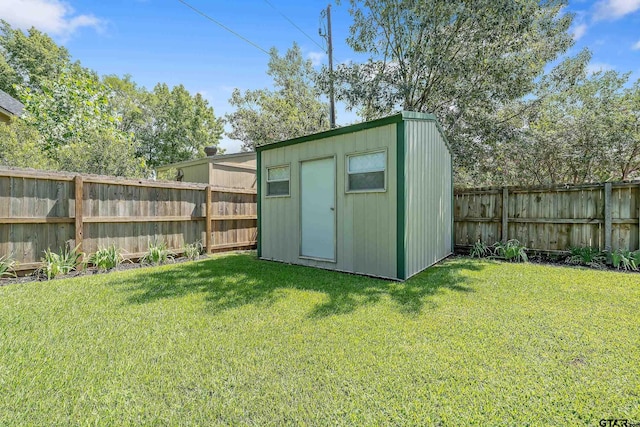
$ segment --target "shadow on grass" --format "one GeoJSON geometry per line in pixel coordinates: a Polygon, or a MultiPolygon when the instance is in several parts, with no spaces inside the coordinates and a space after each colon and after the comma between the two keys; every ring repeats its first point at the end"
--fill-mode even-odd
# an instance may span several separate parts
{"type": "Polygon", "coordinates": [[[472,293],[471,280],[462,274],[465,270],[479,270],[483,268],[482,264],[466,259],[458,259],[437,265],[403,283],[365,277],[305,267],[258,260],[252,255],[240,254],[214,258],[198,262],[176,265],[169,269],[141,271],[138,275],[117,281],[115,284],[130,284],[125,289],[133,294],[126,300],[133,304],[143,304],[167,298],[177,298],[192,294],[204,294],[212,312],[218,312],[247,304],[268,305],[283,297],[285,290],[299,290],[317,292],[326,295],[327,301],[316,306],[309,316],[318,318],[351,312],[362,306],[374,304],[386,295],[399,306],[400,311],[409,314],[418,314],[426,304],[433,304],[428,297],[444,289],[472,293]]]}

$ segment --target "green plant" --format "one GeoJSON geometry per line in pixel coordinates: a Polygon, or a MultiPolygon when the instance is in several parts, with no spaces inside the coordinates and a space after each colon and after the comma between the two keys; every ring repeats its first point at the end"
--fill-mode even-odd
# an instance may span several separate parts
{"type": "Polygon", "coordinates": [[[145,255],[141,258],[141,262],[146,264],[157,265],[162,264],[174,259],[174,254],[169,250],[167,248],[166,242],[162,241],[162,242],[155,240],[149,243],[148,250],[145,255]]]}
{"type": "Polygon", "coordinates": [[[203,253],[204,247],[200,241],[198,241],[192,244],[188,244],[184,246],[183,251],[184,256],[191,260],[195,260],[196,259],[203,253]]]}
{"type": "Polygon", "coordinates": [[[507,261],[518,262],[528,262],[528,257],[526,253],[527,248],[523,245],[516,239],[512,239],[507,241],[506,243],[501,242],[497,242],[494,246],[495,247],[494,256],[498,258],[501,258],[507,261]]]}
{"type": "Polygon", "coordinates": [[[478,241],[474,243],[470,251],[470,255],[473,259],[475,257],[479,258],[488,257],[492,255],[493,253],[490,247],[484,243],[479,240],[478,241]]]}
{"type": "Polygon", "coordinates": [[[89,262],[95,266],[100,270],[108,270],[117,267],[123,260],[120,250],[113,244],[105,248],[100,248],[90,257],[89,262]]]}
{"type": "Polygon", "coordinates": [[[79,246],[77,246],[72,249],[66,248],[58,254],[48,249],[44,252],[44,256],[41,260],[44,264],[39,270],[40,273],[45,275],[49,281],[58,275],[63,274],[67,274],[77,268],[81,263],[80,259],[84,254],[78,251],[79,246]]]}
{"type": "Polygon", "coordinates": [[[587,247],[571,247],[569,250],[570,254],[566,261],[568,264],[573,264],[583,265],[595,268],[604,268],[606,261],[606,255],[597,248],[587,247]]]}
{"type": "Polygon", "coordinates": [[[618,249],[610,254],[612,263],[615,268],[620,269],[638,271],[638,258],[640,258],[640,254],[632,252],[628,250],[618,249]]]}
{"type": "Polygon", "coordinates": [[[15,277],[16,275],[14,270],[16,262],[11,257],[7,256],[2,256],[0,259],[0,278],[6,277],[15,277]]]}

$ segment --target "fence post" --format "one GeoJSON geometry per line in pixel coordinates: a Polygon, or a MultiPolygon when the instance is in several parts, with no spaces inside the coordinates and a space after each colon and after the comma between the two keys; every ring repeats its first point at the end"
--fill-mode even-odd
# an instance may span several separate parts
{"type": "Polygon", "coordinates": [[[612,247],[612,191],[612,184],[608,182],[604,184],[604,229],[605,237],[604,235],[605,252],[607,252],[609,260],[612,247]]]}
{"type": "Polygon", "coordinates": [[[503,187],[502,198],[502,241],[505,242],[508,240],[508,198],[509,196],[507,187],[503,187]]]}
{"type": "MultiPolygon", "coordinates": [[[[74,177],[75,191],[75,244],[78,249],[78,252],[83,253],[83,180],[82,176],[78,175],[74,177]]],[[[81,263],[83,261],[82,256],[78,259],[81,263]]]]}
{"type": "Polygon", "coordinates": [[[206,252],[211,254],[212,238],[212,186],[208,185],[206,188],[206,198],[205,196],[206,203],[206,210],[205,208],[206,216],[206,223],[205,227],[206,231],[205,243],[206,247],[206,252]]]}

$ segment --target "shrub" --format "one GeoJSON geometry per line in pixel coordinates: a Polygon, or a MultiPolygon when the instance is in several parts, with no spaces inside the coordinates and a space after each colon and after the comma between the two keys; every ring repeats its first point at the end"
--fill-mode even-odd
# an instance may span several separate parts
{"type": "Polygon", "coordinates": [[[146,264],[157,265],[162,264],[174,259],[174,254],[170,251],[167,248],[166,242],[153,241],[149,243],[148,250],[146,254],[142,257],[141,262],[146,264]]]}
{"type": "Polygon", "coordinates": [[[470,255],[472,258],[476,257],[480,258],[487,257],[491,256],[493,253],[492,249],[487,245],[479,240],[475,242],[470,251],[470,255]]]}
{"type": "Polygon", "coordinates": [[[485,257],[490,258],[495,258],[513,262],[528,262],[528,257],[526,253],[527,248],[517,240],[513,239],[505,243],[501,242],[497,242],[493,245],[489,246],[479,240],[473,245],[470,251],[470,256],[481,258],[485,257]]]}
{"type": "Polygon", "coordinates": [[[587,266],[600,269],[605,267],[606,259],[606,255],[596,248],[588,247],[572,247],[569,249],[570,255],[566,261],[567,263],[587,266]]]}
{"type": "Polygon", "coordinates": [[[58,254],[48,249],[44,252],[44,257],[40,260],[45,264],[38,271],[43,274],[50,280],[60,274],[67,274],[81,265],[80,258],[84,254],[78,251],[79,246],[74,247],[76,248],[70,249],[66,248],[58,254]]]}
{"type": "Polygon", "coordinates": [[[90,257],[89,262],[95,266],[100,270],[108,270],[117,267],[123,260],[120,250],[113,244],[105,248],[100,248],[90,257]]]}
{"type": "Polygon", "coordinates": [[[203,253],[204,247],[200,241],[197,241],[196,243],[190,244],[185,245],[183,249],[184,256],[191,260],[195,260],[196,259],[203,253]]]}
{"type": "Polygon", "coordinates": [[[507,241],[506,243],[498,242],[494,245],[495,247],[494,256],[511,262],[528,262],[528,257],[526,253],[527,248],[523,245],[516,239],[512,239],[507,241]]]}
{"type": "Polygon", "coordinates": [[[631,258],[637,268],[640,269],[640,250],[636,250],[638,251],[631,252],[631,258]]]}
{"type": "Polygon", "coordinates": [[[635,253],[628,250],[619,249],[611,253],[611,259],[612,263],[615,268],[620,269],[638,271],[638,261],[640,261],[640,252],[635,253]]]}
{"type": "Polygon", "coordinates": [[[17,277],[14,270],[16,262],[9,256],[2,256],[0,259],[0,278],[7,277],[17,277]]]}

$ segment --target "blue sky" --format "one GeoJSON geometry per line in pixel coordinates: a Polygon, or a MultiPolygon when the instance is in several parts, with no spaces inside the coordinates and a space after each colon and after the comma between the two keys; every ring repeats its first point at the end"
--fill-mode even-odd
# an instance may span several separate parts
{"type": "MultiPolygon", "coordinates": [[[[250,89],[269,87],[272,81],[266,74],[268,55],[214,24],[176,0],[0,0],[0,17],[18,28],[36,27],[67,47],[74,58],[101,74],[131,74],[140,85],[151,88],[158,82],[165,82],[171,86],[183,83],[191,92],[200,92],[208,99],[219,117],[231,111],[227,101],[233,88],[250,89]]],[[[326,63],[327,59],[321,48],[325,42],[317,35],[321,24],[320,13],[331,0],[264,0],[242,1],[214,0],[185,0],[192,5],[266,50],[274,46],[283,53],[295,41],[301,46],[303,53],[317,64],[326,63]],[[284,18],[281,13],[291,20],[307,34],[302,33],[284,18]]],[[[606,69],[633,72],[632,79],[640,79],[640,0],[605,0],[591,1],[571,0],[567,9],[577,15],[572,29],[576,43],[570,54],[587,46],[593,53],[591,70],[606,69]]],[[[358,59],[346,44],[349,28],[348,0],[343,0],[341,5],[332,7],[335,62],[358,59]]],[[[358,120],[354,113],[348,113],[338,105],[338,124],[352,123],[358,120]]],[[[229,152],[239,151],[240,143],[224,137],[222,145],[229,152]]]]}

